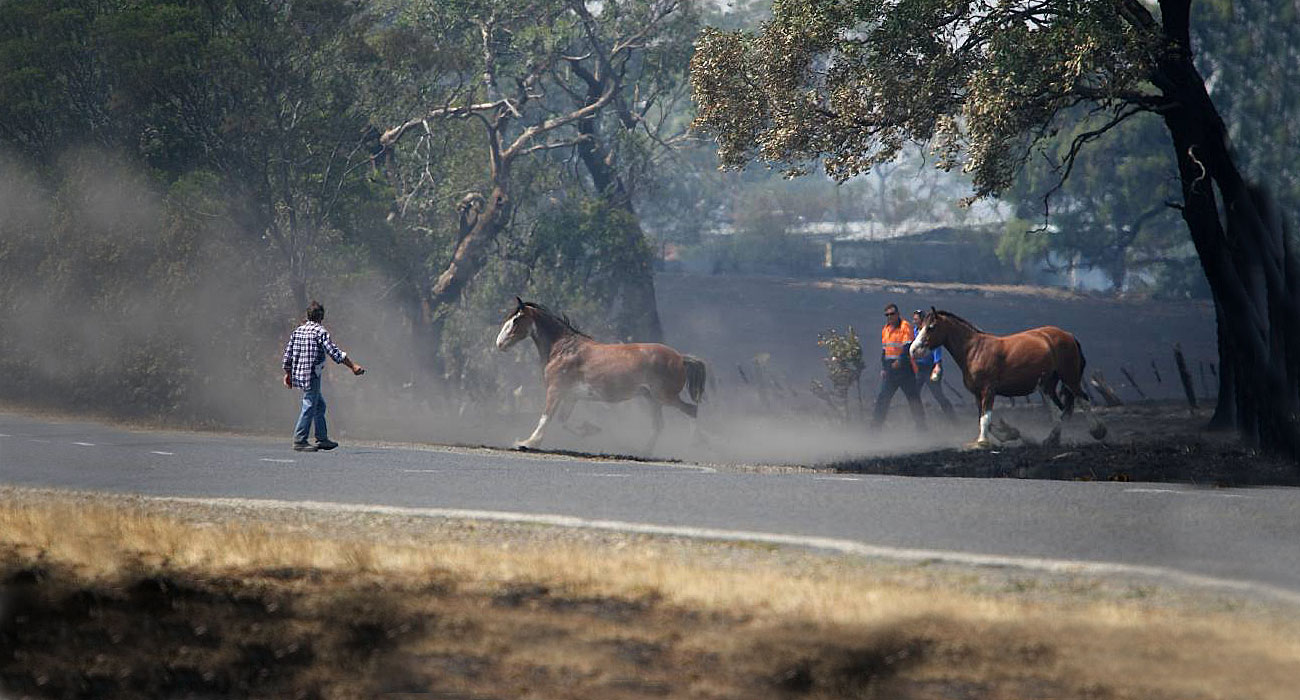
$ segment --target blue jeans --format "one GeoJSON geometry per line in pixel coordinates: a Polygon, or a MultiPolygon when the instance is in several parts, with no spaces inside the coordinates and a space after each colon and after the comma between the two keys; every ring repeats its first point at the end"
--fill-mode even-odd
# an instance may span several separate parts
{"type": "Polygon", "coordinates": [[[303,389],[301,412],[294,431],[294,442],[301,444],[306,443],[313,423],[317,441],[328,440],[328,430],[326,420],[326,403],[321,393],[321,380],[320,376],[314,376],[307,387],[303,389]]]}

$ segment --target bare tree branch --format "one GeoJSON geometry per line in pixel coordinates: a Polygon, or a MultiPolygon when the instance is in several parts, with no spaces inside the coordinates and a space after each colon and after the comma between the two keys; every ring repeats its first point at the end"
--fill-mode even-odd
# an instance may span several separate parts
{"type": "Polygon", "coordinates": [[[1063,187],[1072,171],[1079,153],[1086,144],[1099,138],[1131,117],[1146,110],[1140,106],[1131,106],[1123,105],[1115,109],[1116,113],[1114,117],[1098,128],[1076,135],[1072,141],[1064,162],[1064,171],[1058,180],[1043,196],[1044,214],[1044,227],[1050,212],[1049,199],[1063,187]]]}
{"type": "Polygon", "coordinates": [[[420,117],[414,118],[396,127],[391,128],[381,135],[380,142],[385,148],[391,148],[406,132],[415,127],[422,125],[428,130],[428,121],[446,117],[463,117],[480,114],[493,114],[498,113],[503,109],[517,114],[514,107],[507,98],[492,102],[445,107],[432,110],[420,117]]]}
{"type": "Polygon", "coordinates": [[[568,139],[537,144],[520,150],[517,155],[522,155],[545,150],[550,150],[575,146],[590,139],[584,135],[581,135],[568,139]]]}

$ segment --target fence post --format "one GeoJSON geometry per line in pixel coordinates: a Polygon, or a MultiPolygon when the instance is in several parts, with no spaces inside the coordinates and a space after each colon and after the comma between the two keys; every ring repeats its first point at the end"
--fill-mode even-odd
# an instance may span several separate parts
{"type": "Polygon", "coordinates": [[[1123,402],[1104,379],[1104,375],[1099,371],[1095,371],[1088,382],[1100,393],[1108,406],[1122,406],[1123,402]]]}
{"type": "Polygon", "coordinates": [[[1135,390],[1139,394],[1140,398],[1145,400],[1147,397],[1132,375],[1126,367],[1121,367],[1121,371],[1135,390]]]}
{"type": "Polygon", "coordinates": [[[1185,360],[1179,343],[1175,343],[1174,348],[1175,359],[1177,367],[1189,405],[1193,409],[1197,408],[1197,403],[1192,382],[1191,376],[1186,366],[1185,360]]]}

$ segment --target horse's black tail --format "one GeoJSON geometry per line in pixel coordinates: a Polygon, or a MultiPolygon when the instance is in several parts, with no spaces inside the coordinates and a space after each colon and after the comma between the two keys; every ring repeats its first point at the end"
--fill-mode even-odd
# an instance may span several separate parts
{"type": "Polygon", "coordinates": [[[692,401],[699,403],[703,397],[706,381],[706,365],[701,359],[688,355],[684,355],[683,359],[686,375],[688,393],[692,401]]]}
{"type": "Polygon", "coordinates": [[[1090,403],[1092,403],[1092,399],[1087,389],[1087,383],[1085,377],[1084,370],[1086,366],[1086,361],[1081,344],[1076,337],[1075,339],[1076,347],[1078,351],[1080,363],[1080,371],[1079,386],[1084,398],[1090,403]]]}

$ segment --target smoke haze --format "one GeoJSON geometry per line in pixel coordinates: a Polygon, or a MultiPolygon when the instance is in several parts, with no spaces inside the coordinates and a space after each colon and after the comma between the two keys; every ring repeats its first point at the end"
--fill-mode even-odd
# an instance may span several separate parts
{"type": "MultiPolygon", "coordinates": [[[[0,257],[6,301],[0,311],[5,377],[0,399],[20,405],[154,422],[163,425],[245,430],[290,436],[299,395],[280,386],[280,355],[287,335],[301,318],[265,245],[204,207],[221,198],[158,190],[154,183],[104,154],[80,152],[65,158],[53,185],[44,185],[15,161],[0,158],[0,257]]],[[[929,403],[931,431],[915,434],[903,397],[896,396],[885,431],[873,432],[864,427],[875,393],[881,309],[890,301],[906,311],[934,306],[958,313],[990,332],[1004,333],[1044,324],[1060,325],[1080,337],[1089,366],[1119,384],[1121,366],[1131,369],[1151,398],[1180,397],[1169,351],[1179,341],[1193,369],[1216,361],[1212,307],[1205,303],[1133,301],[924,285],[710,275],[660,274],[655,281],[667,344],[706,360],[711,381],[700,414],[706,441],[695,441],[689,420],[671,409],[653,456],[723,462],[800,463],[959,444],[975,437],[976,416],[955,367],[947,365],[949,396],[959,403],[957,427],[949,426],[929,403]],[[816,334],[853,325],[865,345],[862,405],[851,391],[848,423],[808,390],[813,379],[827,382],[816,334]],[[1165,371],[1158,383],[1149,364],[1165,371]]],[[[371,274],[318,278],[308,294],[324,303],[333,339],[370,370],[363,378],[329,365],[325,385],[332,429],[337,438],[505,446],[530,434],[543,403],[540,363],[530,342],[499,353],[491,344],[512,298],[470,318],[469,336],[482,338],[454,363],[473,367],[487,381],[467,382],[431,374],[421,356],[438,350],[416,346],[409,322],[391,294],[396,282],[371,274]]],[[[580,404],[570,422],[602,430],[586,438],[554,425],[543,448],[640,455],[650,434],[650,416],[641,401],[615,406],[580,404]]],[[[594,320],[574,318],[580,326],[595,326],[594,320]]]]}

